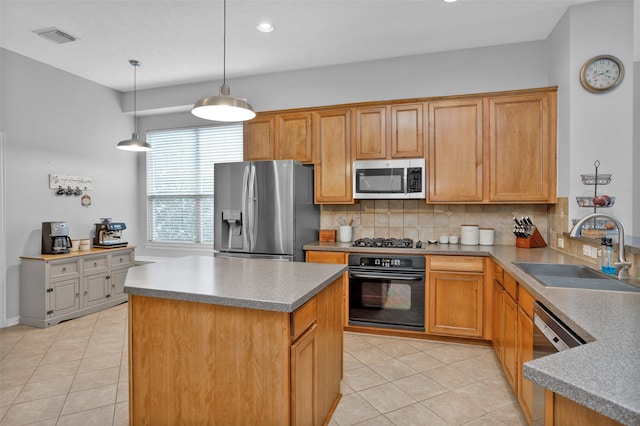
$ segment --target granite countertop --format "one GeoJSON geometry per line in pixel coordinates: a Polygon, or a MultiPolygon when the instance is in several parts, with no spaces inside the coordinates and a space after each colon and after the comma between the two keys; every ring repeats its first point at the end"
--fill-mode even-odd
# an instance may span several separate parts
{"type": "Polygon", "coordinates": [[[293,312],[340,276],[346,269],[345,265],[307,263],[252,259],[212,257],[208,256],[190,256],[129,268],[125,284],[124,291],[128,294],[255,309],[285,312],[293,312]]]}
{"type": "MultiPolygon", "coordinates": [[[[525,363],[524,370],[525,377],[568,398],[625,424],[640,424],[640,293],[558,288],[546,287],[512,263],[519,262],[578,264],[594,267],[573,256],[548,248],[523,249],[512,246],[488,246],[430,245],[423,249],[372,249],[353,247],[348,243],[322,243],[305,244],[304,250],[319,250],[367,253],[429,254],[490,256],[526,289],[588,343],[578,347],[525,363]]],[[[637,286],[639,280],[627,280],[637,286]]]]}

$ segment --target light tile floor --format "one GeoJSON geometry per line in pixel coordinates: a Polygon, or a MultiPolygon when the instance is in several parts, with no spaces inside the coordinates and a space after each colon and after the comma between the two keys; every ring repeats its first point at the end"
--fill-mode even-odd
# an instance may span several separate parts
{"type": "MultiPolygon", "coordinates": [[[[492,348],[352,333],[345,333],[343,397],[331,421],[331,426],[362,425],[526,425],[514,396],[503,375],[492,348]]],[[[98,313],[76,319],[45,329],[17,326],[0,329],[0,425],[97,425],[128,425],[127,324],[127,303],[98,313]]]]}

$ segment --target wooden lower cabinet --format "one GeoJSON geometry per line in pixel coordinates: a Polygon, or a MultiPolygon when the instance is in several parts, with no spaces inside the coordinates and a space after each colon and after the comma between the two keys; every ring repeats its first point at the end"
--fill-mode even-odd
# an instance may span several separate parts
{"type": "Polygon", "coordinates": [[[517,304],[505,291],[503,294],[504,301],[503,305],[504,311],[504,326],[503,369],[512,389],[516,390],[518,369],[517,358],[517,304]]]}
{"type": "Polygon", "coordinates": [[[129,409],[131,425],[222,424],[254,425],[319,425],[327,423],[340,398],[340,382],[342,375],[343,340],[341,300],[345,276],[341,276],[294,313],[278,312],[133,295],[129,296],[129,409]]]}
{"type": "Polygon", "coordinates": [[[347,263],[346,259],[347,253],[342,252],[320,251],[307,251],[305,254],[306,258],[306,262],[315,263],[341,264],[345,264],[347,263]]]}
{"type": "Polygon", "coordinates": [[[483,274],[473,273],[455,273],[435,271],[429,272],[428,295],[429,304],[428,309],[428,333],[470,337],[483,337],[483,285],[484,279],[483,274]]]}
{"type": "Polygon", "coordinates": [[[504,303],[503,296],[504,290],[500,282],[496,279],[494,279],[492,303],[492,344],[498,359],[501,363],[503,362],[504,334],[504,303]]]}
{"type": "Polygon", "coordinates": [[[467,256],[435,256],[427,256],[428,273],[427,284],[427,304],[426,332],[432,334],[447,335],[451,336],[480,338],[484,336],[484,283],[485,259],[481,257],[467,256]]]}
{"type": "Polygon", "coordinates": [[[527,315],[523,309],[519,307],[517,315],[517,366],[518,370],[517,375],[517,397],[526,419],[530,424],[532,421],[533,397],[533,382],[523,377],[523,364],[533,359],[533,320],[527,315]]]}

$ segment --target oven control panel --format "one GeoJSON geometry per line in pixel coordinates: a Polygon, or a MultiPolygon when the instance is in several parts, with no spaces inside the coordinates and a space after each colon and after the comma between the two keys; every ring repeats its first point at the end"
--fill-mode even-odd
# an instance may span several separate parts
{"type": "Polygon", "coordinates": [[[349,265],[353,267],[354,266],[384,268],[422,269],[425,269],[425,261],[424,257],[402,256],[377,256],[355,255],[349,255],[349,265]]]}

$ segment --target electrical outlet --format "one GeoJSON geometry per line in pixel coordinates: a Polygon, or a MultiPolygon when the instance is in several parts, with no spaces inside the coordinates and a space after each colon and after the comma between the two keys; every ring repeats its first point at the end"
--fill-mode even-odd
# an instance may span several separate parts
{"type": "Polygon", "coordinates": [[[558,238],[557,240],[557,244],[558,248],[564,248],[564,239],[562,238],[558,238]]]}
{"type": "Polygon", "coordinates": [[[598,255],[598,248],[596,247],[591,247],[591,257],[595,259],[597,259],[598,255]]]}
{"type": "Polygon", "coordinates": [[[591,246],[585,244],[584,246],[583,244],[582,250],[583,256],[591,257],[591,246]]]}

